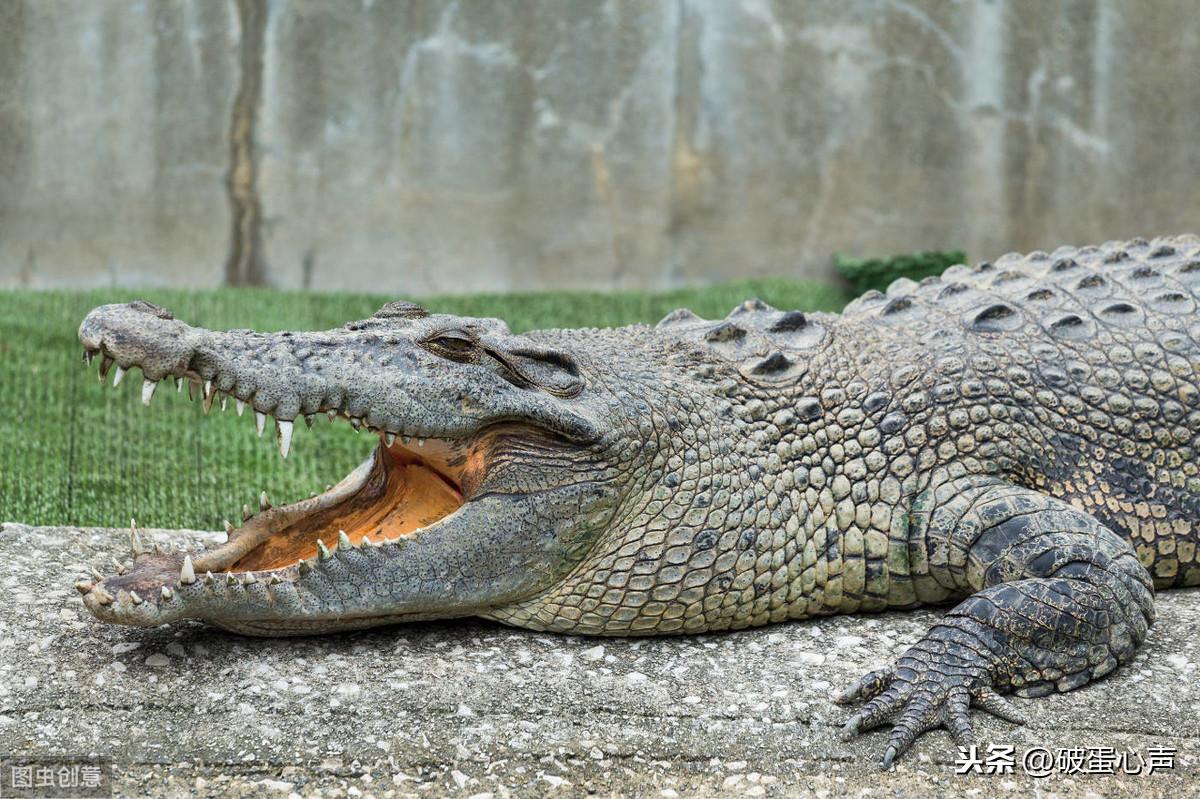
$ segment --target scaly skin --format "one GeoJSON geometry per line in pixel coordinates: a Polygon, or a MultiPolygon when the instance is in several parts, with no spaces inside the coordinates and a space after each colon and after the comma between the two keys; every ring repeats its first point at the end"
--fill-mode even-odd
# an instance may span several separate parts
{"type": "MultiPolygon", "coordinates": [[[[838,315],[780,312],[750,300],[716,323],[677,310],[652,329],[544,331],[514,337],[498,321],[432,316],[404,304],[341,331],[315,334],[212,333],[185,326],[147,303],[99,308],[80,327],[83,344],[155,379],[172,376],[207,381],[283,421],[326,409],[361,420],[387,438],[389,433],[436,438],[441,474],[454,477],[466,501],[460,510],[378,548],[345,539],[335,553],[257,573],[249,586],[233,557],[356,492],[371,463],[329,495],[251,517],[225,547],[199,555],[196,564],[232,575],[187,581],[176,556],[141,553],[128,573],[81,587],[89,609],[108,621],[145,625],[192,617],[240,631],[265,634],[334,630],[408,619],[476,615],[531,629],[602,635],[683,633],[739,628],[819,615],[958,602],[943,620],[887,670],[866,675],[839,698],[868,701],[846,724],[845,735],[892,722],[885,767],[925,730],[945,725],[962,745],[974,740],[967,713],[972,704],[1015,721],[1020,714],[1001,694],[1037,695],[1081,686],[1131,658],[1153,618],[1153,589],[1200,584],[1200,485],[1195,451],[1200,442],[1200,239],[1190,236],[1016,256],[867,294],[838,315]]],[[[313,522],[323,548],[338,535],[313,522]]]]}

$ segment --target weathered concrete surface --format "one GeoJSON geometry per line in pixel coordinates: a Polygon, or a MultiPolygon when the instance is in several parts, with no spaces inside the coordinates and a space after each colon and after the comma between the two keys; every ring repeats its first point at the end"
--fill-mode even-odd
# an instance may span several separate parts
{"type": "Polygon", "coordinates": [[[229,203],[224,183],[228,163],[230,111],[236,86],[236,14],[224,3],[71,3],[0,1],[0,286],[71,287],[122,284],[219,285],[229,245],[229,203]]]}
{"type": "MultiPolygon", "coordinates": [[[[1022,702],[1034,721],[1026,729],[974,714],[983,740],[1025,748],[1178,746],[1175,771],[1149,776],[955,777],[952,744],[944,731],[927,735],[894,771],[882,776],[875,767],[886,736],[882,731],[844,745],[835,734],[847,711],[829,703],[829,692],[865,670],[885,664],[938,617],[937,611],[824,619],[730,634],[660,639],[589,639],[540,635],[477,622],[414,625],[365,633],[290,640],[245,639],[195,625],[147,630],[103,626],[86,615],[71,585],[80,573],[126,547],[127,531],[6,526],[0,532],[0,752],[22,755],[111,755],[119,767],[118,792],[131,795],[340,795],[651,796],[695,795],[916,797],[937,796],[1161,796],[1195,795],[1200,782],[1200,592],[1172,592],[1159,597],[1159,621],[1135,662],[1095,685],[1069,694],[1022,702]]],[[[156,541],[193,544],[209,534],[154,531],[156,541]]]]}
{"type": "Polygon", "coordinates": [[[348,3],[250,0],[105,3],[10,0],[0,4],[0,286],[130,284],[213,285],[224,280],[226,262],[258,265],[234,274],[281,287],[362,288],[405,294],[465,290],[649,286],[761,273],[826,274],[834,249],[869,255],[952,245],[982,260],[1005,252],[1193,229],[1200,214],[1200,80],[1200,19],[1190,1],[858,0],[725,2],[721,0],[464,2],[447,0],[348,3]]]}

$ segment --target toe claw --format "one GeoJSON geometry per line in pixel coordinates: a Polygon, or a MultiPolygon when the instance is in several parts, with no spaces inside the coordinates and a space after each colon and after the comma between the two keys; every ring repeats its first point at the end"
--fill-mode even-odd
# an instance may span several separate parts
{"type": "Polygon", "coordinates": [[[885,751],[882,759],[880,763],[881,770],[887,770],[891,768],[899,752],[895,746],[889,746],[885,751]]]}
{"type": "Polygon", "coordinates": [[[870,700],[867,704],[862,707],[847,721],[842,730],[843,740],[848,740],[861,733],[883,725],[904,705],[905,699],[895,688],[889,688],[883,693],[870,700]]]}
{"type": "Polygon", "coordinates": [[[908,750],[918,737],[938,725],[938,712],[935,705],[925,695],[919,695],[910,701],[892,731],[888,749],[885,753],[885,762],[889,765],[888,752],[893,760],[908,750]]]}

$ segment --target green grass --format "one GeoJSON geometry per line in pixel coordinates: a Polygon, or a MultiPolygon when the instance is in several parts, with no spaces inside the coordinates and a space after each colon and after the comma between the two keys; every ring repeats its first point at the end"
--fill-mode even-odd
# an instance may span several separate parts
{"type": "MultiPolygon", "coordinates": [[[[251,327],[259,330],[324,329],[369,316],[391,296],[293,293],[253,289],[226,289],[198,292],[111,289],[85,292],[0,291],[0,520],[42,525],[123,526],[134,516],[142,526],[219,529],[222,518],[238,519],[239,508],[266,487],[275,501],[291,502],[340,479],[366,456],[374,442],[341,423],[330,426],[322,420],[310,431],[299,426],[288,461],[279,458],[271,433],[255,438],[252,413],[238,419],[232,408],[203,420],[200,406],[162,383],[150,409],[140,406],[140,372],[135,371],[117,389],[98,385],[96,368],[82,366],[76,332],[81,318],[96,305],[141,297],[163,305],[191,324],[216,329],[251,327]]],[[[757,296],[778,307],[837,311],[848,298],[837,287],[777,279],[726,283],[706,288],[654,294],[555,293],[457,296],[424,300],[423,304],[440,312],[504,318],[515,331],[549,327],[611,326],[656,321],[675,307],[688,306],[705,317],[720,317],[744,297],[757,296]]]]}

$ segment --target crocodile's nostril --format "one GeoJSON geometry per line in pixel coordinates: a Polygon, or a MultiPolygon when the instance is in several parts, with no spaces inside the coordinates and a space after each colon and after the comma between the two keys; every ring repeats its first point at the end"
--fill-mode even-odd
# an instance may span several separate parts
{"type": "Polygon", "coordinates": [[[169,320],[174,318],[173,314],[168,310],[156,304],[143,300],[134,300],[129,303],[130,308],[141,312],[151,314],[159,318],[169,320]]]}
{"type": "Polygon", "coordinates": [[[387,303],[374,314],[375,318],[393,319],[410,319],[421,318],[429,316],[429,311],[414,303],[402,300],[398,300],[387,303]]]}

